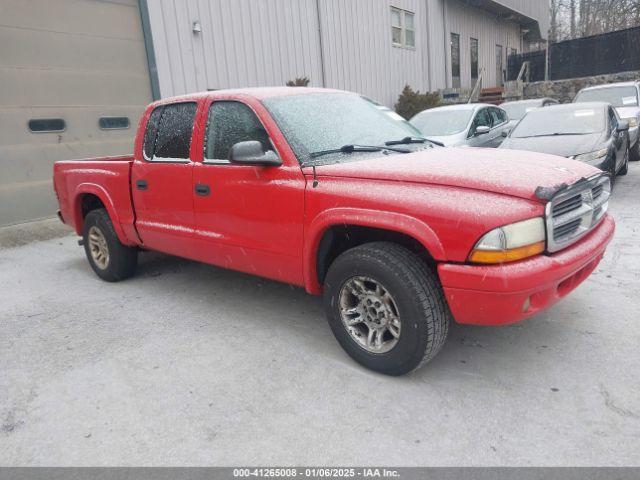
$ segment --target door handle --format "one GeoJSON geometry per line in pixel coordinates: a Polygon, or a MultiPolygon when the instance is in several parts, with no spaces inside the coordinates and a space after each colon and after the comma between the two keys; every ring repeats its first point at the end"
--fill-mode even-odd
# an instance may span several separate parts
{"type": "Polygon", "coordinates": [[[137,180],[136,183],[136,188],[139,190],[147,190],[148,188],[148,184],[146,180],[137,180]]]}
{"type": "Polygon", "coordinates": [[[210,193],[210,189],[209,185],[203,184],[196,184],[195,187],[195,193],[200,196],[208,196],[210,193]]]}

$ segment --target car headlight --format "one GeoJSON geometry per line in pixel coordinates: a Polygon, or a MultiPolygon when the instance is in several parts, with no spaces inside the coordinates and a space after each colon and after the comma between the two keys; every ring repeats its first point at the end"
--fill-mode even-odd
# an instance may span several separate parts
{"type": "Polygon", "coordinates": [[[573,159],[585,162],[592,162],[597,160],[601,160],[608,155],[608,148],[603,148],[603,149],[574,156],[573,159]]]}
{"type": "Polygon", "coordinates": [[[494,229],[482,236],[469,255],[469,261],[474,263],[495,264],[516,261],[542,253],[545,249],[546,233],[544,220],[541,216],[494,229]]]}
{"type": "Polygon", "coordinates": [[[634,128],[638,126],[638,119],[635,117],[624,118],[628,123],[630,128],[634,128]]]}

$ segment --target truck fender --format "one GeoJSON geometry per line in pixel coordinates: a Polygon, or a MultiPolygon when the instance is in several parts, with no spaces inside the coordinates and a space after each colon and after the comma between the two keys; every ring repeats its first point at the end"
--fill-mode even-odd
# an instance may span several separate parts
{"type": "Polygon", "coordinates": [[[82,236],[83,221],[81,203],[82,194],[92,194],[99,198],[105,207],[110,218],[117,236],[121,243],[125,245],[136,245],[136,243],[131,241],[126,235],[123,229],[118,215],[112,200],[106,189],[97,184],[89,183],[82,183],[77,186],[74,198],[74,216],[76,233],[82,236]]]}
{"type": "Polygon", "coordinates": [[[303,270],[305,289],[312,294],[321,294],[322,288],[317,279],[317,268],[316,257],[321,239],[328,228],[338,225],[356,225],[394,231],[412,237],[421,243],[435,260],[444,260],[446,256],[443,246],[434,232],[427,224],[420,220],[404,214],[384,211],[352,208],[335,208],[323,211],[311,223],[306,231],[303,252],[303,270]]]}

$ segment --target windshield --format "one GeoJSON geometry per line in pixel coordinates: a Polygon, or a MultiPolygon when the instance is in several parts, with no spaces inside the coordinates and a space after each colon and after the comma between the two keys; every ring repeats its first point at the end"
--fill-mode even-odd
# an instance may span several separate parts
{"type": "Polygon", "coordinates": [[[537,136],[581,134],[601,133],[605,128],[605,123],[604,112],[602,109],[590,108],[578,108],[572,109],[549,107],[550,108],[538,109],[528,112],[517,125],[510,136],[513,138],[523,138],[537,136]]]}
{"type": "Polygon", "coordinates": [[[411,119],[411,123],[417,128],[426,136],[446,136],[456,134],[465,130],[469,122],[473,112],[471,109],[460,110],[452,109],[446,109],[444,110],[430,110],[419,113],[411,119]]]}
{"type": "MultiPolygon", "coordinates": [[[[399,116],[392,115],[357,95],[344,93],[315,93],[309,94],[274,97],[266,99],[262,102],[269,111],[292,147],[298,158],[304,164],[315,164],[326,161],[326,159],[311,160],[311,153],[340,148],[345,145],[383,145],[388,141],[397,140],[409,137],[423,138],[422,134],[399,116]]],[[[367,152],[347,153],[338,152],[330,156],[343,158],[350,155],[360,159],[363,155],[376,156],[383,154],[380,150],[367,152]]],[[[425,148],[419,144],[409,148],[425,148]]]]}
{"type": "Polygon", "coordinates": [[[600,101],[609,103],[615,107],[619,107],[638,106],[638,100],[636,88],[632,86],[626,86],[624,87],[613,87],[601,88],[579,92],[574,101],[575,102],[581,102],[600,101]]]}
{"type": "Polygon", "coordinates": [[[539,107],[536,103],[530,102],[515,102],[513,103],[504,103],[500,105],[503,109],[507,111],[508,116],[510,120],[518,120],[522,118],[527,112],[539,107]]]}

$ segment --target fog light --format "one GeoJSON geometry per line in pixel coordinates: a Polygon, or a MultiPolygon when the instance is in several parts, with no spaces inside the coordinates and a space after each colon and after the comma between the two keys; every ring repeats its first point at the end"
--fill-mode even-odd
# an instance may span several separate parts
{"type": "Polygon", "coordinates": [[[527,297],[523,304],[523,310],[522,308],[523,313],[526,313],[530,306],[531,302],[531,297],[527,297]]]}

